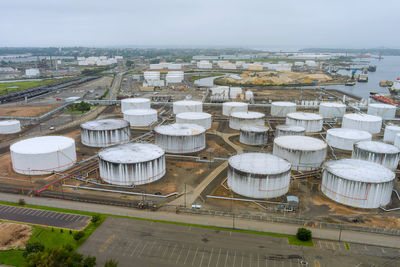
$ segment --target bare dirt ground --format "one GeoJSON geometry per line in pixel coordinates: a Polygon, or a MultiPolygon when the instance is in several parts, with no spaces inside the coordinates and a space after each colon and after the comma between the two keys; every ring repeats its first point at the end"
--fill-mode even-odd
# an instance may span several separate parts
{"type": "Polygon", "coordinates": [[[0,222],[0,250],[8,250],[14,248],[24,248],[27,242],[32,234],[32,227],[27,225],[5,222],[0,222]]]}
{"type": "Polygon", "coordinates": [[[46,105],[42,106],[9,106],[1,107],[0,110],[0,116],[8,116],[19,117],[17,116],[24,117],[36,117],[44,114],[56,108],[58,106],[54,105],[46,105]]]}

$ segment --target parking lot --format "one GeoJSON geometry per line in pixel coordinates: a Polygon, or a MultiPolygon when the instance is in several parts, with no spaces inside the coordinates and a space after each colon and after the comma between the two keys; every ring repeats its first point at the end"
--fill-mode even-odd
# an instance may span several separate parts
{"type": "Polygon", "coordinates": [[[0,219],[29,223],[42,225],[54,227],[66,228],[75,230],[79,230],[84,228],[90,221],[91,217],[89,216],[80,215],[50,211],[28,208],[12,206],[0,205],[0,219]]]}

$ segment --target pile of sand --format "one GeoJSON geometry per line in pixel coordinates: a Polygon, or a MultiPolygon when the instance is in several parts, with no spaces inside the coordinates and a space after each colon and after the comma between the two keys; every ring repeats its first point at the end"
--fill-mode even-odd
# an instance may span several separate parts
{"type": "Polygon", "coordinates": [[[24,248],[32,233],[32,227],[27,225],[12,223],[7,222],[4,222],[0,223],[0,250],[7,250],[19,247],[20,248],[24,248]]]}

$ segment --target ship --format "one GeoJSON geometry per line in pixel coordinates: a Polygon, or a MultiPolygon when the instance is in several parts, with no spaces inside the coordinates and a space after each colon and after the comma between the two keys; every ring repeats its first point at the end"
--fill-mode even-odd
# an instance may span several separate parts
{"type": "Polygon", "coordinates": [[[386,80],[382,80],[379,82],[379,86],[382,87],[389,87],[393,86],[393,82],[391,81],[386,80]]]}
{"type": "Polygon", "coordinates": [[[390,94],[394,95],[398,95],[400,91],[400,78],[397,78],[395,82],[393,84],[389,89],[390,94]]]}
{"type": "Polygon", "coordinates": [[[375,66],[377,65],[369,65],[368,67],[368,71],[371,72],[375,72],[377,67],[375,66]]]}
{"type": "Polygon", "coordinates": [[[361,75],[363,74],[359,75],[357,80],[359,81],[357,82],[368,82],[368,76],[366,75],[361,75]]]}
{"type": "Polygon", "coordinates": [[[347,80],[345,84],[345,86],[354,86],[356,84],[355,80],[351,79],[349,80],[347,80]]]}

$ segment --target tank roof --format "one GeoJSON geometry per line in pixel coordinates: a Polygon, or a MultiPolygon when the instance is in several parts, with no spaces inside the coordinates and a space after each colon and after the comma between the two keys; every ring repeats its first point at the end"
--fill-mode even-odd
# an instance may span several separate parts
{"type": "Polygon", "coordinates": [[[118,119],[104,119],[100,120],[95,120],[86,122],[82,124],[81,123],[81,128],[82,128],[90,130],[95,130],[99,131],[104,130],[113,130],[122,128],[127,127],[129,127],[129,123],[127,121],[118,119]]]}
{"type": "Polygon", "coordinates": [[[211,114],[203,112],[184,112],[176,115],[177,118],[188,119],[204,119],[211,118],[211,114]]]}
{"type": "Polygon", "coordinates": [[[206,130],[205,128],[199,125],[195,124],[191,124],[183,123],[185,124],[179,123],[173,123],[175,124],[163,125],[158,126],[153,130],[160,134],[166,135],[179,136],[186,136],[197,135],[205,132],[206,130]]]}
{"type": "Polygon", "coordinates": [[[320,106],[333,107],[346,107],[346,105],[342,103],[336,102],[322,102],[321,101],[320,106]]]}
{"type": "Polygon", "coordinates": [[[388,129],[396,131],[400,131],[400,126],[394,125],[389,125],[384,128],[387,129],[388,129]]]}
{"type": "Polygon", "coordinates": [[[150,102],[150,99],[146,98],[125,98],[127,99],[122,99],[121,102],[128,103],[141,103],[150,102]]]}
{"type": "Polygon", "coordinates": [[[202,105],[202,102],[198,101],[190,100],[180,100],[182,101],[177,101],[172,104],[176,105],[202,105]]]}
{"type": "Polygon", "coordinates": [[[383,103],[371,103],[368,105],[373,107],[380,108],[391,108],[396,109],[396,107],[397,106],[383,103]]]}
{"type": "Polygon", "coordinates": [[[349,114],[345,114],[344,117],[352,120],[365,121],[375,122],[382,121],[382,118],[378,116],[371,115],[365,114],[351,113],[349,114]]]}
{"type": "Polygon", "coordinates": [[[235,169],[245,172],[249,173],[258,174],[269,175],[278,174],[290,170],[291,164],[287,161],[281,158],[271,154],[263,153],[244,153],[233,156],[229,158],[229,165],[235,169]]]}
{"type": "Polygon", "coordinates": [[[279,101],[277,102],[272,102],[272,105],[279,106],[296,106],[296,104],[292,102],[279,101]]]}
{"type": "Polygon", "coordinates": [[[288,113],[287,116],[289,118],[299,120],[321,120],[323,119],[322,116],[319,115],[314,113],[300,112],[294,112],[292,113],[288,113]]]}
{"type": "Polygon", "coordinates": [[[302,132],[305,131],[305,128],[301,126],[293,125],[281,124],[283,125],[278,125],[277,124],[276,129],[290,131],[298,132],[302,132]]]}
{"type": "Polygon", "coordinates": [[[158,146],[153,144],[143,143],[126,143],[128,144],[123,144],[110,147],[103,150],[99,152],[99,158],[106,161],[116,163],[124,163],[128,164],[144,162],[156,159],[164,155],[164,150],[158,146]]]}
{"type": "Polygon", "coordinates": [[[365,150],[377,153],[384,153],[393,154],[400,153],[400,149],[397,147],[393,145],[384,143],[383,142],[373,141],[360,141],[355,144],[357,147],[363,150],[365,150]]]}
{"type": "Polygon", "coordinates": [[[258,112],[234,112],[229,115],[232,117],[233,117],[245,119],[254,119],[263,118],[266,116],[262,113],[258,112]]]}
{"type": "Polygon", "coordinates": [[[355,129],[343,128],[332,128],[334,129],[330,129],[326,132],[329,133],[331,135],[339,137],[346,139],[352,139],[356,140],[363,139],[372,138],[372,136],[369,132],[355,129]]]}
{"type": "Polygon", "coordinates": [[[4,120],[0,121],[0,126],[4,126],[11,125],[19,124],[21,123],[17,120],[4,120]]]}
{"type": "Polygon", "coordinates": [[[36,137],[23,140],[15,143],[10,146],[10,151],[21,154],[42,154],[54,152],[62,150],[71,146],[75,144],[74,139],[68,137],[62,136],[42,136],[40,137],[36,137]]]}
{"type": "Polygon", "coordinates": [[[127,115],[148,115],[157,114],[157,110],[153,109],[128,109],[130,110],[125,110],[123,113],[127,115]]]}
{"type": "Polygon", "coordinates": [[[222,106],[232,106],[236,107],[241,106],[248,106],[248,104],[243,102],[226,102],[222,104],[224,105],[222,106]]]}
{"type": "Polygon", "coordinates": [[[266,132],[270,129],[268,127],[260,125],[247,125],[240,128],[241,131],[254,132],[266,132]]]}
{"type": "Polygon", "coordinates": [[[326,149],[327,145],[324,141],[312,137],[291,135],[292,136],[281,136],[274,139],[274,143],[282,147],[288,148],[290,149],[308,151],[326,149]]]}
{"type": "Polygon", "coordinates": [[[363,160],[355,159],[341,159],[339,160],[335,160],[329,161],[324,164],[324,168],[328,170],[331,173],[344,179],[360,182],[372,183],[376,183],[387,182],[391,181],[395,178],[395,174],[391,170],[387,168],[382,165],[376,163],[363,160]]]}

